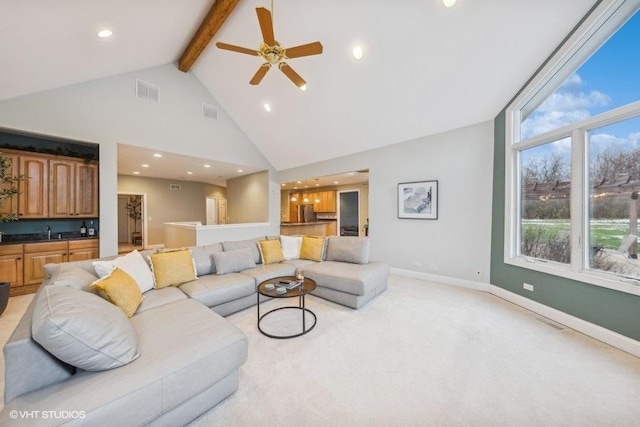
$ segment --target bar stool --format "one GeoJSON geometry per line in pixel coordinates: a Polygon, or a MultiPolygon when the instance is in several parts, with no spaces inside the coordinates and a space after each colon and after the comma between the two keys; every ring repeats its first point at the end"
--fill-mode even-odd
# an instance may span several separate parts
{"type": "Polygon", "coordinates": [[[135,246],[139,245],[138,244],[142,245],[142,233],[140,232],[132,232],[132,244],[135,246]]]}

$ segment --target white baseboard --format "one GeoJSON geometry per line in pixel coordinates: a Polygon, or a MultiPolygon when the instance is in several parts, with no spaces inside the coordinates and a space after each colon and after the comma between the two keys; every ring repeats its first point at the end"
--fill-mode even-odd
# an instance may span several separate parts
{"type": "Polygon", "coordinates": [[[588,336],[612,346],[640,358],[640,342],[600,326],[553,308],[491,284],[425,273],[402,269],[391,268],[391,272],[400,275],[427,280],[448,285],[456,286],[486,292],[529,310],[588,336]]]}

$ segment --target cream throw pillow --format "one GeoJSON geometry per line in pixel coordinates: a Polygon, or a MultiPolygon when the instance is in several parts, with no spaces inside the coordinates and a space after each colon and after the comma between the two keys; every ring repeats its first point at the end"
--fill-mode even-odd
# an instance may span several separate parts
{"type": "Polygon", "coordinates": [[[162,288],[170,286],[178,286],[184,283],[196,280],[197,276],[194,262],[190,250],[187,248],[184,249],[153,254],[149,257],[151,264],[156,288],[162,288]]]}
{"type": "Polygon", "coordinates": [[[263,240],[258,242],[258,246],[260,251],[262,262],[263,264],[267,264],[278,263],[284,261],[285,259],[281,245],[279,240],[263,240]]]}
{"type": "Polygon", "coordinates": [[[299,259],[302,241],[302,236],[291,236],[281,235],[280,238],[281,243],[282,251],[284,255],[285,259],[290,260],[299,259]]]}
{"type": "Polygon", "coordinates": [[[95,271],[99,277],[106,277],[115,267],[119,267],[132,277],[137,283],[143,293],[154,287],[154,280],[153,275],[148,265],[141,254],[136,250],[110,261],[93,261],[95,271]]]}
{"type": "Polygon", "coordinates": [[[135,280],[122,269],[116,267],[109,275],[96,281],[91,285],[101,297],[121,308],[128,317],[132,317],[142,301],[142,294],[138,285],[135,280]]]}

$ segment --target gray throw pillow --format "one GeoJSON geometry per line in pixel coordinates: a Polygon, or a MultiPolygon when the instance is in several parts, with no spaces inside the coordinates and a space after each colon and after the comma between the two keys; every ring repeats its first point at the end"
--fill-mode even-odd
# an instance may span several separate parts
{"type": "Polygon", "coordinates": [[[43,348],[62,361],[86,371],[101,371],[119,367],[129,363],[139,357],[136,333],[130,321],[121,309],[94,294],[64,286],[45,286],[38,294],[32,318],[32,331],[33,339],[40,344],[43,348]]]}
{"type": "Polygon", "coordinates": [[[216,274],[220,275],[228,273],[240,272],[244,270],[256,267],[256,264],[251,249],[247,248],[242,249],[213,253],[212,256],[215,266],[216,274]]]}
{"type": "Polygon", "coordinates": [[[328,261],[338,261],[357,264],[365,264],[369,263],[370,241],[368,237],[336,236],[330,236],[328,239],[328,243],[326,259],[328,261]]]}
{"type": "Polygon", "coordinates": [[[216,252],[223,252],[222,243],[215,243],[213,244],[198,246],[194,246],[190,247],[193,259],[195,263],[197,275],[200,276],[216,273],[215,265],[213,262],[212,254],[216,252]]]}
{"type": "Polygon", "coordinates": [[[254,239],[250,239],[238,241],[226,241],[221,243],[225,252],[248,248],[250,249],[255,263],[257,264],[261,263],[261,256],[258,247],[258,241],[264,239],[260,238],[256,238],[254,239]]]}

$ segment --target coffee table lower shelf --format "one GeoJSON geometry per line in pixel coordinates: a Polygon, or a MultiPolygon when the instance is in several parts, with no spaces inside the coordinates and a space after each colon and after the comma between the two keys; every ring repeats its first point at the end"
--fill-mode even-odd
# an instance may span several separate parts
{"type": "Polygon", "coordinates": [[[257,326],[259,331],[264,335],[271,338],[284,339],[299,337],[309,332],[316,326],[317,318],[314,312],[305,307],[305,295],[313,291],[316,287],[315,281],[305,278],[302,285],[280,294],[276,292],[275,287],[279,284],[281,280],[291,280],[296,278],[291,276],[286,276],[267,280],[259,284],[257,288],[257,326]],[[277,335],[266,332],[261,328],[261,323],[264,318],[269,315],[281,310],[300,310],[302,317],[302,325],[301,332],[289,335],[277,335]],[[279,307],[266,312],[261,315],[260,310],[260,295],[272,298],[285,298],[298,297],[298,305],[279,307]],[[311,315],[313,319],[307,327],[306,315],[307,313],[311,315]],[[267,285],[273,285],[271,289],[267,289],[267,285]]]}

